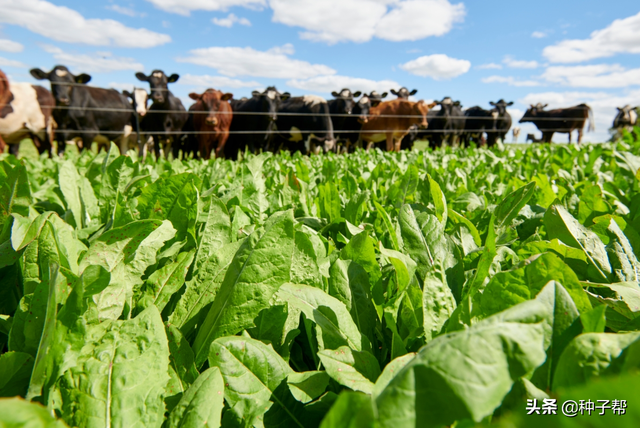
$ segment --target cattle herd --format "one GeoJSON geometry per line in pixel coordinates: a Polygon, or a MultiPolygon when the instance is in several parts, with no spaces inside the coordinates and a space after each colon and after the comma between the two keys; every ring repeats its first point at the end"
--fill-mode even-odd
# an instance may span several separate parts
{"type": "MultiPolygon", "coordinates": [[[[194,102],[187,111],[180,100],[167,87],[179,79],[177,74],[168,75],[157,69],[147,75],[138,71],[135,78],[149,84],[150,91],[136,87],[132,92],[88,86],[91,76],[85,74],[73,75],[66,66],[58,65],[48,72],[36,68],[29,71],[36,80],[49,80],[51,91],[39,85],[11,82],[0,70],[0,154],[9,144],[9,150],[16,155],[21,139],[31,138],[40,153],[51,151],[56,140],[59,155],[70,141],[86,149],[95,141],[100,145],[115,141],[123,151],[136,148],[142,155],[151,147],[158,156],[171,150],[175,157],[180,153],[207,158],[213,156],[235,159],[240,151],[299,151],[304,154],[333,151],[352,151],[355,147],[369,148],[376,146],[388,151],[410,150],[415,140],[428,140],[430,146],[479,144],[490,146],[504,140],[513,123],[506,108],[513,104],[502,99],[492,103],[489,110],[476,106],[463,110],[461,103],[449,97],[430,103],[408,99],[418,91],[405,88],[390,91],[397,99],[384,101],[388,94],[353,92],[346,88],[332,94],[330,101],[314,95],[293,97],[287,92],[281,93],[274,87],[252,92],[251,98],[234,99],[232,94],[212,89],[188,95],[194,102]]],[[[542,139],[529,134],[526,139],[536,142],[550,142],[555,132],[571,134],[576,129],[580,143],[585,122],[589,119],[589,131],[594,127],[591,108],[585,104],[562,109],[545,110],[546,104],[530,105],[520,122],[532,122],[542,133],[542,139]]],[[[624,106],[619,109],[612,126],[616,129],[629,128],[637,124],[637,107],[624,106]]],[[[520,128],[514,128],[513,133],[516,139],[520,128]]]]}

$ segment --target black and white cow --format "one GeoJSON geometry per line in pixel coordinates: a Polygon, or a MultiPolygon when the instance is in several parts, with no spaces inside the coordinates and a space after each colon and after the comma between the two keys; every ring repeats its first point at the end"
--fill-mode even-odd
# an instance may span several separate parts
{"type": "Polygon", "coordinates": [[[311,95],[292,97],[281,103],[278,112],[277,127],[278,131],[274,141],[273,149],[285,148],[292,152],[299,151],[304,154],[312,152],[318,152],[321,148],[324,152],[333,151],[336,147],[328,102],[319,96],[311,95]]]}
{"type": "Polygon", "coordinates": [[[624,129],[631,130],[634,126],[638,125],[638,111],[640,107],[632,107],[629,105],[622,107],[617,107],[618,112],[613,122],[613,129],[618,130],[624,129]]]}
{"type": "Polygon", "coordinates": [[[431,147],[441,147],[443,143],[453,145],[457,142],[464,130],[465,124],[465,119],[460,101],[453,101],[450,97],[446,97],[436,103],[440,106],[440,110],[430,110],[428,117],[429,127],[418,134],[428,139],[431,147]]]}
{"type": "Polygon", "coordinates": [[[358,97],[361,95],[361,91],[352,92],[348,88],[344,88],[339,93],[334,91],[330,94],[335,98],[327,101],[336,138],[337,142],[341,140],[340,136],[347,133],[343,131],[349,131],[349,127],[347,125],[349,122],[350,116],[353,112],[355,105],[354,97],[358,97]]]}
{"type": "Polygon", "coordinates": [[[238,100],[232,99],[230,102],[233,112],[230,134],[225,146],[225,158],[236,159],[239,151],[247,149],[252,152],[261,149],[267,149],[276,129],[275,123],[278,116],[278,109],[281,102],[287,100],[290,96],[289,92],[281,93],[274,87],[270,86],[262,92],[253,90],[251,98],[245,98],[238,100]]]}
{"type": "Polygon", "coordinates": [[[512,102],[506,102],[502,99],[497,102],[489,102],[494,108],[490,110],[486,110],[478,106],[471,107],[465,111],[465,130],[462,138],[463,144],[467,144],[472,140],[481,145],[486,144],[490,147],[494,146],[499,137],[503,142],[512,124],[512,120],[506,108],[514,103],[512,102]],[[486,139],[483,137],[486,131],[486,139]]]}
{"type": "Polygon", "coordinates": [[[91,79],[91,75],[85,74],[73,75],[66,66],[57,65],[48,73],[36,68],[30,70],[31,75],[38,80],[49,80],[51,84],[51,90],[56,104],[53,110],[53,117],[57,126],[55,137],[58,143],[58,152],[61,153],[65,147],[65,142],[78,138],[82,139],[82,148],[90,148],[93,141],[99,137],[101,144],[128,137],[132,129],[133,111],[127,97],[115,90],[92,87],[86,85],[91,79]]]}
{"type": "Polygon", "coordinates": [[[490,148],[495,145],[498,139],[504,143],[506,136],[512,125],[512,119],[510,115],[507,111],[507,107],[513,105],[513,102],[507,102],[501,99],[497,102],[489,102],[494,107],[491,111],[495,120],[491,129],[487,129],[487,144],[490,148]]]}
{"type": "Polygon", "coordinates": [[[416,94],[417,93],[417,89],[412,89],[414,90],[410,91],[406,87],[402,87],[397,91],[393,89],[389,90],[392,94],[398,96],[396,97],[400,99],[404,99],[408,100],[410,96],[412,96],[416,94]]]}
{"type": "Polygon", "coordinates": [[[371,102],[371,106],[374,107],[381,103],[383,99],[387,97],[388,93],[384,91],[381,95],[375,90],[368,94],[368,98],[369,98],[371,102]]]}
{"type": "Polygon", "coordinates": [[[161,147],[161,141],[167,142],[167,146],[171,145],[174,157],[178,156],[181,145],[182,129],[188,118],[188,114],[180,99],[174,96],[168,88],[168,84],[176,82],[179,78],[179,74],[173,74],[168,76],[161,70],[155,70],[148,76],[141,72],[136,72],[136,78],[141,81],[148,82],[150,86],[150,96],[152,103],[140,124],[141,132],[148,135],[153,139],[156,156],[159,156],[161,147]]]}

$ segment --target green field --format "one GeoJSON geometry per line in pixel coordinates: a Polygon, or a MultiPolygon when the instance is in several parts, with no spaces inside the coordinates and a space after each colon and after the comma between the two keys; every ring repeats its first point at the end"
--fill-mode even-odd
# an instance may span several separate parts
{"type": "Polygon", "coordinates": [[[286,153],[250,155],[241,160],[138,160],[134,151],[123,157],[113,144],[109,152],[68,150],[64,157],[41,157],[26,143],[20,159],[0,154],[0,398],[0,414],[0,426],[157,427],[402,427],[639,426],[640,417],[640,144],[629,135],[617,143],[585,145],[507,145],[497,149],[450,149],[387,153],[375,151],[305,157],[286,153]],[[605,416],[563,417],[560,405],[567,400],[611,400],[605,416]],[[527,400],[557,399],[557,415],[526,415],[527,400]]]}

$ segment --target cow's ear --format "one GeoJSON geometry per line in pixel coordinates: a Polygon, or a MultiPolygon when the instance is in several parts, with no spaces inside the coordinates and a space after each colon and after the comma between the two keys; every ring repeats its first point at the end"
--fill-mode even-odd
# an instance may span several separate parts
{"type": "Polygon", "coordinates": [[[332,91],[331,94],[333,97],[337,98],[341,95],[338,92],[334,91],[332,91]]]}
{"type": "Polygon", "coordinates": [[[223,101],[227,101],[233,98],[233,94],[231,93],[226,93],[222,95],[221,100],[223,101]]]}
{"type": "Polygon", "coordinates": [[[168,77],[168,83],[173,83],[179,80],[179,75],[175,73],[168,77]]]}
{"type": "Polygon", "coordinates": [[[408,94],[412,96],[416,94],[418,90],[416,89],[413,90],[408,94]]]}
{"type": "Polygon", "coordinates": [[[351,95],[353,95],[353,97],[359,97],[361,95],[361,91],[357,91],[351,95]]]}
{"type": "Polygon", "coordinates": [[[390,90],[391,94],[392,94],[397,96],[398,94],[396,90],[392,89],[390,90]]]}
{"type": "Polygon", "coordinates": [[[34,68],[30,70],[30,74],[36,79],[39,80],[46,80],[49,78],[49,74],[44,72],[39,68],[34,68]]]}
{"type": "Polygon", "coordinates": [[[75,82],[80,84],[84,84],[88,83],[91,79],[91,76],[87,74],[83,73],[82,74],[75,76],[75,82]]]}
{"type": "Polygon", "coordinates": [[[489,102],[490,105],[495,106],[496,106],[496,103],[491,101],[492,102],[489,102]]]}
{"type": "Polygon", "coordinates": [[[624,108],[617,107],[615,108],[619,111],[622,111],[623,109],[624,108]]]}
{"type": "Polygon", "coordinates": [[[511,102],[507,103],[507,106],[510,106],[514,104],[514,102],[511,102]]]}
{"type": "Polygon", "coordinates": [[[543,108],[543,109],[547,107],[548,105],[549,104],[545,104],[542,106],[540,107],[543,108]]]}
{"type": "Polygon", "coordinates": [[[189,97],[194,100],[199,100],[201,95],[197,93],[193,92],[191,93],[189,93],[189,97]]]}
{"type": "Polygon", "coordinates": [[[283,101],[285,101],[291,97],[291,94],[289,92],[285,92],[281,94],[280,95],[280,99],[283,101]]]}
{"type": "Polygon", "coordinates": [[[380,96],[380,98],[386,98],[388,94],[387,92],[383,92],[380,96]]]}
{"type": "Polygon", "coordinates": [[[133,94],[127,90],[123,90],[122,93],[124,95],[127,97],[132,98],[133,96],[133,94]]]}
{"type": "Polygon", "coordinates": [[[144,82],[148,82],[149,78],[145,74],[141,72],[136,72],[135,75],[137,79],[144,82]]]}
{"type": "Polygon", "coordinates": [[[253,97],[257,97],[261,95],[261,93],[259,91],[255,90],[253,92],[252,90],[252,95],[253,97]]]}
{"type": "Polygon", "coordinates": [[[439,103],[437,102],[432,102],[432,103],[428,105],[429,109],[433,108],[434,107],[439,103]]]}

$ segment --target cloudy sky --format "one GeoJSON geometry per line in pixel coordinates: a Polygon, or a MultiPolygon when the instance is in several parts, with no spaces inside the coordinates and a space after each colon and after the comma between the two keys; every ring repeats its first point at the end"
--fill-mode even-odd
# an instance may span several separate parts
{"type": "MultiPolygon", "coordinates": [[[[511,112],[516,122],[530,103],[544,102],[553,107],[567,107],[586,101],[595,111],[597,132],[585,135],[588,141],[605,141],[617,106],[640,104],[640,7],[637,0],[606,2],[599,0],[540,0],[533,2],[492,0],[460,2],[453,0],[69,0],[0,0],[0,68],[15,81],[33,81],[27,70],[38,66],[47,71],[57,64],[65,64],[75,73],[91,73],[93,85],[123,89],[142,84],[133,77],[136,71],[150,72],[156,68],[182,76],[170,89],[189,107],[188,93],[213,87],[234,93],[237,98],[249,94],[252,90],[274,85],[293,94],[317,94],[330,98],[330,92],[347,86],[353,90],[382,91],[401,86],[419,89],[415,97],[428,100],[450,96],[461,101],[464,107],[478,105],[490,109],[489,102],[502,98],[515,103],[511,112]]],[[[522,134],[534,131],[534,127],[522,126],[522,134]]],[[[566,134],[559,134],[553,141],[566,141],[566,134]]]]}

